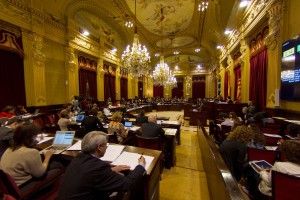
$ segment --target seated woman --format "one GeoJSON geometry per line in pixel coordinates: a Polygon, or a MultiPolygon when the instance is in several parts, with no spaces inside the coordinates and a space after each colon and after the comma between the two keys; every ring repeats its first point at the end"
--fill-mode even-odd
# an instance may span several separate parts
{"type": "Polygon", "coordinates": [[[5,117],[9,118],[7,119],[12,118],[16,116],[15,112],[16,108],[15,107],[11,105],[8,105],[4,108],[3,108],[2,112],[0,114],[0,118],[5,117]]]}
{"type": "Polygon", "coordinates": [[[125,129],[124,125],[121,123],[122,117],[121,113],[119,112],[115,112],[112,117],[112,121],[109,123],[108,128],[108,134],[113,135],[116,133],[117,137],[118,143],[122,143],[123,142],[125,138],[127,138],[128,133],[129,129],[125,129]]]}
{"type": "Polygon", "coordinates": [[[14,142],[12,146],[5,151],[1,159],[0,164],[0,168],[12,176],[18,186],[30,180],[34,181],[33,178],[38,178],[43,176],[46,172],[48,167],[49,161],[55,151],[56,150],[51,150],[47,151],[44,155],[44,160],[42,161],[39,151],[32,147],[36,144],[36,140],[37,136],[41,132],[40,128],[36,125],[32,124],[26,124],[17,128],[13,137],[14,142]]]}
{"type": "Polygon", "coordinates": [[[70,118],[69,113],[69,111],[67,110],[62,110],[60,114],[60,118],[61,117],[58,121],[58,125],[59,125],[61,131],[68,131],[68,126],[71,125],[75,125],[77,124],[76,121],[73,121],[68,118],[70,118]]]}
{"type": "Polygon", "coordinates": [[[263,149],[266,143],[266,140],[264,135],[261,130],[258,126],[254,124],[251,124],[247,126],[253,129],[252,130],[254,131],[254,138],[252,140],[250,145],[248,146],[260,149],[263,149]]]}
{"type": "Polygon", "coordinates": [[[240,180],[245,162],[246,162],[247,146],[251,141],[252,137],[253,139],[254,134],[252,129],[248,127],[243,125],[244,126],[239,126],[234,129],[221,144],[219,148],[219,151],[223,159],[234,178],[238,181],[240,180]]]}
{"type": "MultiPolygon", "coordinates": [[[[300,140],[286,140],[281,143],[280,147],[282,152],[286,157],[287,161],[283,162],[275,162],[274,166],[272,167],[270,171],[264,170],[257,173],[253,170],[247,174],[247,182],[249,191],[243,187],[243,191],[248,192],[250,196],[256,199],[267,199],[262,194],[268,196],[272,196],[272,179],[271,174],[272,176],[272,170],[278,171],[284,173],[295,176],[300,177],[300,140]]],[[[289,184],[287,183],[281,183],[284,184],[289,184]]]]}

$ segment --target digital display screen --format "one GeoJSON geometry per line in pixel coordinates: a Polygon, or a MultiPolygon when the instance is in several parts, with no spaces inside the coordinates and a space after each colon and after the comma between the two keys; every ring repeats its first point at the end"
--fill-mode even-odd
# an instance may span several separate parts
{"type": "Polygon", "coordinates": [[[283,100],[296,101],[300,101],[300,38],[298,35],[298,37],[287,41],[282,44],[282,55],[281,76],[281,80],[280,99],[283,100]]]}

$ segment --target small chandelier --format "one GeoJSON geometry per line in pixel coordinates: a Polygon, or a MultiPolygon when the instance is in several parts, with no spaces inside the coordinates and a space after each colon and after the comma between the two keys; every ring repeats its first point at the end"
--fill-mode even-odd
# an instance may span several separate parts
{"type": "Polygon", "coordinates": [[[170,71],[170,76],[169,76],[167,81],[166,82],[165,86],[171,88],[177,87],[177,81],[173,74],[172,75],[172,71],[170,71]]]}
{"type": "Polygon", "coordinates": [[[170,75],[170,69],[168,65],[164,61],[164,57],[163,54],[160,58],[160,63],[156,66],[152,76],[154,86],[155,85],[159,85],[164,86],[167,81],[170,75]]]}
{"type": "Polygon", "coordinates": [[[143,46],[142,46],[139,41],[139,36],[137,32],[136,7],[136,0],[135,3],[135,30],[134,35],[133,42],[132,46],[128,45],[123,53],[121,58],[123,66],[127,68],[130,74],[134,77],[139,77],[144,75],[148,75],[150,70],[151,70],[150,61],[150,56],[147,49],[144,44],[143,46]]]}

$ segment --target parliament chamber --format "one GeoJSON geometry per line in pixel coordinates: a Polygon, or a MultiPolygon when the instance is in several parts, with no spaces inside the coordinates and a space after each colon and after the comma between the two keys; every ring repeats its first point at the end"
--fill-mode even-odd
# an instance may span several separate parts
{"type": "MultiPolygon", "coordinates": [[[[96,130],[106,133],[108,142],[111,146],[124,145],[124,152],[138,154],[153,159],[147,168],[138,192],[132,191],[122,199],[161,199],[165,200],[202,199],[258,199],[257,195],[263,199],[282,199],[282,194],[288,193],[290,199],[297,199],[294,188],[280,187],[279,182],[293,181],[295,185],[299,184],[299,177],[293,173],[273,170],[275,179],[271,184],[277,189],[264,194],[259,185],[253,194],[248,179],[248,174],[240,178],[224,153],[225,144],[233,138],[237,126],[249,126],[253,135],[258,131],[263,139],[263,144],[256,144],[254,135],[248,144],[234,144],[243,146],[244,164],[266,159],[273,166],[284,162],[298,163],[297,159],[291,161],[281,148],[281,143],[291,140],[298,142],[300,135],[300,98],[299,94],[300,46],[300,23],[298,16],[300,0],[167,0],[163,1],[139,0],[0,0],[2,11],[0,15],[0,157],[11,147],[14,133],[17,128],[11,124],[34,123],[49,140],[34,147],[39,150],[51,146],[57,131],[70,131],[75,133],[73,144],[80,142],[89,131],[88,123],[97,120],[96,130]],[[164,135],[151,138],[143,137],[143,123],[149,123],[148,117],[155,117],[155,124],[162,128],[164,135]],[[270,151],[275,158],[261,157],[249,152],[253,146],[270,151]],[[112,131],[111,124],[121,124],[122,133],[112,131]],[[122,118],[118,121],[113,119],[116,112],[122,118]],[[142,123],[136,119],[142,116],[146,121],[142,123]]],[[[58,199],[62,176],[50,181],[54,186],[39,197],[30,195],[38,195],[39,186],[27,191],[14,180],[14,176],[2,170],[0,161],[1,178],[0,195],[14,199],[58,199]]],[[[81,153],[81,149],[63,151],[57,158],[62,159],[65,169],[70,162],[81,153]]],[[[295,146],[293,153],[299,151],[295,146]]]]}

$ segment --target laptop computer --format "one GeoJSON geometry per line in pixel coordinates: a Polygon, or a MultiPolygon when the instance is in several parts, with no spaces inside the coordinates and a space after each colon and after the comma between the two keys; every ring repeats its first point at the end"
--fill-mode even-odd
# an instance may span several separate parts
{"type": "Polygon", "coordinates": [[[74,138],[75,132],[76,131],[57,131],[54,138],[52,145],[46,148],[39,152],[43,153],[51,149],[56,149],[55,153],[53,154],[59,154],[61,153],[71,146],[72,146],[74,138]]]}
{"type": "Polygon", "coordinates": [[[41,109],[35,109],[35,113],[34,111],[33,115],[38,115],[39,114],[39,110],[41,109]]]}
{"type": "Polygon", "coordinates": [[[83,120],[85,116],[81,114],[78,114],[76,118],[76,122],[81,123],[83,120]]]}
{"type": "Polygon", "coordinates": [[[125,121],[124,125],[126,129],[127,128],[131,128],[133,123],[129,121],[125,121]]]}

